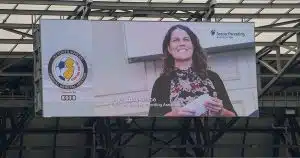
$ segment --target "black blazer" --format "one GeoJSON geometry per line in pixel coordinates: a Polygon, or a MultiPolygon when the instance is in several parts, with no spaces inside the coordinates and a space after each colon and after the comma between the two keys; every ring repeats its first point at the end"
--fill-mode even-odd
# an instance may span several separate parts
{"type": "MultiPolygon", "coordinates": [[[[158,78],[156,80],[153,86],[151,96],[150,108],[148,116],[162,116],[167,113],[171,111],[170,103],[170,84],[172,77],[174,74],[171,73],[170,75],[162,75],[158,78]],[[159,105],[167,105],[165,106],[157,106],[159,105]]],[[[207,71],[208,77],[213,83],[216,89],[217,95],[218,93],[218,98],[222,100],[223,102],[224,108],[233,112],[237,115],[233,107],[226,90],[222,80],[221,79],[218,74],[212,71],[209,70],[207,71]]]]}

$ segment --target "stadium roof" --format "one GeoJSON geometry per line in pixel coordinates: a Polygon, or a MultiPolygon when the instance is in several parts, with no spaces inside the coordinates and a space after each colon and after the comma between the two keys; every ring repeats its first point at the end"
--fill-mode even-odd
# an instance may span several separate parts
{"type": "MultiPolygon", "coordinates": [[[[273,40],[285,32],[299,32],[300,28],[293,28],[295,24],[300,21],[300,5],[294,5],[299,1],[295,0],[217,0],[214,8],[215,12],[212,16],[211,22],[255,22],[256,30],[256,34],[257,50],[260,50],[263,46],[272,45],[273,40]],[[283,25],[278,24],[283,23],[283,25]]],[[[39,23],[39,19],[64,19],[77,14],[78,6],[84,6],[85,2],[78,0],[67,0],[63,1],[51,0],[32,0],[28,1],[18,0],[2,0],[0,3],[0,28],[0,52],[32,52],[33,48],[32,43],[32,38],[31,23],[39,23]]],[[[92,10],[89,17],[90,20],[140,20],[163,21],[181,21],[188,20],[195,12],[204,13],[210,7],[206,0],[104,0],[94,0],[91,6],[92,10]]],[[[295,35],[294,35],[286,41],[285,47],[281,47],[281,53],[294,53],[294,49],[297,45],[295,35]]]]}
{"type": "MultiPolygon", "coordinates": [[[[90,13],[87,19],[94,20],[140,20],[163,21],[193,21],[201,19],[208,20],[207,16],[211,16],[211,22],[254,22],[256,27],[256,48],[259,59],[265,54],[275,54],[259,60],[265,76],[269,80],[265,80],[264,91],[278,80],[282,83],[275,91],[282,91],[289,88],[293,91],[299,91],[299,69],[293,63],[298,56],[300,36],[295,34],[300,32],[300,9],[299,0],[217,0],[215,6],[207,0],[107,0],[103,1],[93,0],[90,13]],[[288,71],[283,81],[279,79],[289,66],[294,67],[293,71],[288,71]],[[277,51],[282,54],[279,61],[277,51]],[[278,46],[274,50],[273,46],[278,46]]],[[[32,93],[33,84],[32,80],[33,66],[32,54],[33,50],[33,41],[32,28],[33,24],[39,24],[39,19],[74,19],[81,8],[87,4],[82,0],[0,0],[0,93],[1,107],[32,107],[33,103],[32,98],[18,98],[14,91],[10,90],[9,97],[3,95],[5,90],[21,88],[25,91],[27,85],[28,92],[32,93]]],[[[10,144],[17,144],[19,151],[10,152],[8,157],[14,157],[18,154],[22,157],[24,150],[34,150],[34,146],[38,149],[44,149],[43,152],[24,152],[25,157],[40,157],[41,153],[45,157],[55,156],[60,157],[80,157],[88,147],[79,148],[73,144],[83,145],[86,138],[87,144],[92,141],[92,137],[83,138],[85,129],[82,124],[86,121],[79,118],[67,118],[47,119],[36,117],[29,123],[33,115],[25,110],[18,115],[11,112],[1,111],[15,120],[10,122],[11,134],[7,137],[8,141],[0,148],[4,149],[10,144]],[[77,127],[69,132],[62,133],[62,129],[72,128],[77,127]],[[20,142],[12,143],[16,136],[20,136],[20,142]],[[23,128],[29,126],[27,132],[32,134],[25,135],[23,128]],[[67,145],[71,147],[62,148],[67,145]],[[73,147],[73,150],[66,150],[73,147]]],[[[275,119],[277,123],[280,118],[266,118],[265,122],[257,119],[251,120],[248,128],[249,120],[239,123],[236,127],[251,131],[258,127],[265,129],[259,131],[269,131],[264,127],[271,128],[270,131],[276,139],[274,132],[284,130],[268,125],[275,119]]],[[[262,107],[274,106],[299,105],[299,93],[293,98],[283,97],[267,96],[265,105],[261,104],[262,107]]],[[[243,144],[237,144],[241,141],[232,137],[225,137],[225,141],[246,147],[244,143],[256,143],[266,139],[267,135],[247,134],[247,140],[245,131],[244,136],[233,133],[234,137],[243,139],[243,144]]],[[[216,121],[220,132],[211,134],[213,139],[221,137],[238,120],[234,118],[225,124],[216,121]]],[[[121,122],[116,134],[121,137],[115,139],[125,142],[136,135],[119,135],[119,131],[126,129],[121,122]]],[[[248,150],[249,155],[255,155],[254,149],[269,154],[265,147],[252,145],[248,150]]],[[[99,131],[103,129],[108,134],[108,126],[103,119],[103,125],[99,123],[99,131]]],[[[141,127],[145,128],[159,126],[155,119],[150,123],[141,127]]],[[[167,120],[161,127],[170,128],[176,125],[167,120]]],[[[140,151],[147,151],[134,148],[128,151],[135,155],[140,151]]],[[[138,126],[143,123],[142,119],[137,125],[135,121],[132,127],[142,131],[138,126]]],[[[277,150],[272,147],[273,155],[277,150]]],[[[232,148],[236,153],[241,151],[232,148]]],[[[87,149],[87,155],[92,152],[87,149]]],[[[271,142],[276,143],[280,138],[271,142]]],[[[171,136],[175,132],[166,134],[171,136]]],[[[287,149],[285,144],[283,152],[287,149]]],[[[185,124],[180,128],[186,128],[185,124]]],[[[241,154],[244,155],[244,149],[241,154]]],[[[64,30],[64,27],[59,32],[64,30]]]]}

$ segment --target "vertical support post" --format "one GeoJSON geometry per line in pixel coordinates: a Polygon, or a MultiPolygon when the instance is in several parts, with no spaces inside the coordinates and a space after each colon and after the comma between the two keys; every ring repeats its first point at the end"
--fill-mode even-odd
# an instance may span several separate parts
{"type": "Polygon", "coordinates": [[[56,123],[55,124],[56,128],[55,126],[56,130],[54,133],[53,138],[53,142],[52,157],[55,158],[56,158],[56,152],[57,140],[57,136],[58,132],[56,131],[60,128],[59,127],[60,118],[56,118],[55,121],[56,123]]]}
{"type": "MultiPolygon", "coordinates": [[[[285,120],[283,112],[278,110],[279,111],[275,111],[274,116],[274,123],[272,125],[274,129],[282,129],[284,125],[285,120]]],[[[281,133],[282,135],[282,133],[274,131],[273,134],[273,145],[280,145],[281,133]]],[[[275,147],[274,149],[273,147],[273,157],[279,157],[279,149],[280,149],[279,147],[275,147]]]]}
{"type": "Polygon", "coordinates": [[[93,127],[95,132],[95,145],[96,151],[95,149],[96,155],[96,157],[99,158],[104,157],[106,155],[105,144],[105,139],[103,135],[103,129],[105,128],[104,125],[104,119],[102,118],[98,118],[100,119],[97,119],[94,123],[93,127]]]}
{"type": "Polygon", "coordinates": [[[206,21],[211,22],[211,18],[214,14],[215,13],[215,9],[214,8],[217,2],[215,1],[217,0],[208,0],[207,3],[209,6],[208,10],[207,10],[203,16],[203,17],[205,20],[203,21],[206,21]]]}
{"type": "Polygon", "coordinates": [[[81,6],[77,11],[77,14],[75,18],[76,19],[88,20],[88,17],[91,11],[91,5],[93,1],[94,0],[84,0],[85,2],[85,6],[81,6]]]}
{"type": "Polygon", "coordinates": [[[112,135],[110,127],[110,118],[105,118],[104,122],[105,124],[105,129],[104,127],[105,131],[104,133],[105,137],[105,143],[107,144],[107,148],[109,152],[109,156],[106,157],[108,157],[112,154],[115,149],[114,146],[114,142],[113,144],[111,137],[112,139],[111,133],[112,135]]]}
{"type": "Polygon", "coordinates": [[[276,64],[278,73],[280,70],[281,72],[282,67],[281,66],[281,62],[280,55],[281,57],[280,52],[280,47],[278,46],[276,46],[273,48],[276,52],[276,64]]]}
{"type": "MultiPolygon", "coordinates": [[[[7,143],[6,133],[4,132],[2,133],[1,131],[4,131],[5,130],[6,126],[6,113],[4,108],[1,108],[0,111],[0,146],[1,149],[4,148],[7,143]]],[[[0,150],[0,158],[5,158],[6,156],[5,152],[4,150],[0,150]]]]}
{"type": "MultiPolygon", "coordinates": [[[[181,137],[181,146],[185,146],[187,143],[189,131],[186,129],[189,129],[190,125],[190,123],[191,119],[189,118],[183,118],[183,120],[180,133],[181,137]]],[[[181,147],[180,149],[179,147],[180,153],[180,155],[178,156],[182,157],[186,157],[187,155],[187,153],[186,148],[181,147]]]]}
{"type": "Polygon", "coordinates": [[[296,35],[297,41],[297,51],[299,51],[300,49],[300,33],[299,31],[296,35]]]}
{"type": "MultiPolygon", "coordinates": [[[[151,138],[149,141],[149,146],[151,146],[152,146],[153,142],[152,136],[153,138],[154,134],[154,127],[155,129],[156,118],[153,118],[153,121],[151,127],[151,131],[149,133],[149,138],[151,138]]],[[[152,148],[150,147],[148,150],[148,156],[149,158],[152,157],[152,148]]]]}
{"type": "Polygon", "coordinates": [[[97,157],[96,146],[97,148],[96,143],[96,131],[94,127],[95,123],[94,121],[91,126],[92,128],[92,135],[91,140],[92,148],[89,150],[87,150],[87,154],[86,154],[87,156],[84,158],[95,158],[97,157]],[[89,156],[88,153],[89,152],[91,153],[89,156]]]}
{"type": "Polygon", "coordinates": [[[96,158],[95,153],[95,147],[96,149],[95,142],[95,127],[94,129],[95,119],[93,118],[89,118],[91,119],[88,119],[86,123],[83,125],[86,127],[91,128],[91,132],[90,130],[86,135],[86,138],[85,145],[88,146],[90,147],[85,149],[85,154],[84,158],[96,158]]]}
{"type": "Polygon", "coordinates": [[[23,150],[22,146],[23,148],[24,138],[24,134],[21,134],[20,139],[20,147],[21,147],[19,151],[19,155],[18,153],[19,157],[19,158],[23,158],[23,150]]]}
{"type": "MultiPolygon", "coordinates": [[[[112,150],[110,154],[111,157],[120,158],[121,154],[121,150],[123,149],[117,147],[123,146],[122,145],[122,137],[124,133],[124,131],[126,127],[125,123],[125,119],[117,118],[116,119],[116,123],[118,131],[113,135],[115,135],[111,140],[109,143],[111,143],[110,145],[112,148],[112,150]]],[[[111,129],[109,128],[109,135],[111,135],[111,129]]],[[[110,128],[110,123],[108,123],[108,125],[110,128]]],[[[109,136],[111,137],[113,136],[109,136]]]]}
{"type": "MultiPolygon", "coordinates": [[[[207,145],[211,145],[215,144],[211,142],[210,131],[208,119],[206,116],[204,119],[202,129],[203,127],[203,134],[202,132],[204,143],[207,147],[207,145]]],[[[205,147],[204,150],[204,156],[208,155],[208,154],[211,148],[212,150],[213,148],[214,147],[210,148],[205,147]]]]}
{"type": "MultiPolygon", "coordinates": [[[[242,144],[245,145],[246,143],[247,132],[244,132],[243,135],[242,144]]],[[[245,118],[246,120],[245,129],[247,129],[249,125],[249,118],[245,118]]],[[[245,148],[243,147],[241,151],[241,157],[244,157],[245,155],[245,148]]]]}
{"type": "Polygon", "coordinates": [[[41,49],[40,36],[40,28],[36,27],[32,29],[33,31],[34,38],[33,39],[33,46],[34,50],[33,52],[34,68],[33,76],[34,94],[34,103],[35,113],[41,114],[42,110],[42,71],[41,56],[41,52],[40,47],[41,49]]]}
{"type": "MultiPolygon", "coordinates": [[[[299,130],[299,126],[296,119],[296,116],[291,116],[288,118],[289,122],[289,126],[294,130],[290,132],[291,133],[291,137],[292,145],[298,145],[297,132],[295,130],[299,130]]],[[[300,154],[299,148],[292,148],[296,153],[300,154]]]]}
{"type": "Polygon", "coordinates": [[[111,152],[111,148],[112,148],[110,144],[112,143],[111,140],[110,132],[108,129],[109,124],[106,124],[109,122],[108,118],[100,118],[95,122],[94,129],[95,127],[96,138],[95,136],[96,152],[98,154],[96,154],[98,158],[104,158],[108,157],[110,152],[111,152]]]}
{"type": "MultiPolygon", "coordinates": [[[[204,128],[202,122],[200,118],[194,118],[194,124],[196,139],[196,143],[197,145],[201,145],[202,143],[201,135],[201,131],[199,130],[204,130],[204,128]]],[[[203,157],[205,153],[205,148],[195,148],[194,151],[196,157],[203,157]]]]}
{"type": "MultiPolygon", "coordinates": [[[[261,75],[261,66],[257,61],[257,67],[256,65],[257,71],[257,75],[258,73],[257,78],[257,84],[258,92],[260,92],[262,88],[262,79],[260,75],[261,75]]],[[[260,95],[259,98],[261,98],[260,95]]]]}
{"type": "MultiPolygon", "coordinates": [[[[273,132],[272,136],[273,134],[273,145],[279,145],[280,143],[280,138],[276,132],[273,132]]],[[[279,157],[279,147],[275,147],[274,149],[273,147],[272,157],[279,157]]]]}
{"type": "MultiPolygon", "coordinates": [[[[117,142],[117,146],[120,147],[122,144],[122,137],[125,126],[124,128],[124,120],[120,118],[116,118],[116,121],[117,125],[120,129],[122,133],[121,132],[119,136],[118,136],[118,140],[114,140],[117,142]]],[[[123,150],[118,148],[116,152],[116,158],[120,158],[121,156],[121,150],[123,150]]],[[[116,134],[114,138],[116,138],[117,136],[117,134],[116,134]]],[[[116,144],[115,142],[112,143],[116,144]]]]}
{"type": "MultiPolygon", "coordinates": [[[[107,157],[111,158],[111,157],[115,158],[119,158],[121,157],[121,153],[123,146],[127,145],[136,135],[138,133],[133,133],[128,137],[126,139],[122,139],[123,133],[124,135],[125,130],[131,126],[131,123],[135,124],[136,126],[142,130],[144,130],[137,124],[136,119],[128,118],[126,119],[117,119],[117,121],[119,125],[117,133],[115,135],[112,139],[108,140],[109,141],[108,145],[110,150],[109,156],[107,157]],[[119,142],[118,145],[116,145],[117,143],[115,142],[119,142]]],[[[108,138],[111,138],[111,134],[112,130],[109,124],[108,129],[108,138]]]]}

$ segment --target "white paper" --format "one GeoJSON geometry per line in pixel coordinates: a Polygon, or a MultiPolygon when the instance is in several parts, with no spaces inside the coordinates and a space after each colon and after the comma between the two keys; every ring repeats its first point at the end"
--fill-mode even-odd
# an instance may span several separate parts
{"type": "Polygon", "coordinates": [[[195,116],[199,116],[206,112],[207,110],[204,105],[205,101],[209,100],[210,98],[211,97],[207,94],[203,94],[205,95],[202,95],[191,102],[189,103],[185,106],[183,108],[190,110],[195,111],[195,116]]]}

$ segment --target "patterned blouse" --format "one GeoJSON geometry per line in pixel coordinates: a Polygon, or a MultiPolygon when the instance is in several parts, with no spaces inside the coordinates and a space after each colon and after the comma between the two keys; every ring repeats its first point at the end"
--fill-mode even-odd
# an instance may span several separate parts
{"type": "Polygon", "coordinates": [[[171,80],[170,95],[171,93],[170,100],[170,101],[172,108],[177,107],[181,107],[187,104],[195,99],[200,96],[207,93],[211,96],[216,97],[217,93],[216,94],[215,88],[212,81],[208,78],[204,80],[201,79],[199,75],[198,75],[193,71],[191,67],[186,70],[175,69],[175,73],[176,77],[175,77],[171,80]]]}

